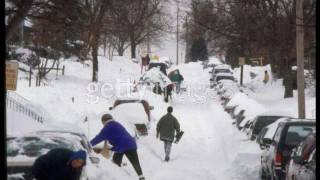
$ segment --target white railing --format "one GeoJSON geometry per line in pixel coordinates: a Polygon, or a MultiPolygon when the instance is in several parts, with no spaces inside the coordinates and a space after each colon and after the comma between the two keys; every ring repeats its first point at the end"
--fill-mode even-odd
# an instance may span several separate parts
{"type": "Polygon", "coordinates": [[[7,91],[6,96],[6,108],[8,108],[14,111],[24,114],[34,120],[40,123],[44,123],[44,119],[45,120],[43,111],[41,111],[41,109],[35,106],[29,101],[20,95],[12,91],[7,91]]]}

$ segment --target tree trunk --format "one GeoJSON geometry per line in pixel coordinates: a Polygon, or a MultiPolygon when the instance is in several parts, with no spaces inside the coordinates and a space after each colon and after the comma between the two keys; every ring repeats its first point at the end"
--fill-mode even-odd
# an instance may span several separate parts
{"type": "Polygon", "coordinates": [[[92,78],[92,82],[98,82],[98,43],[94,43],[92,47],[92,59],[93,69],[92,78]]]}
{"type": "Polygon", "coordinates": [[[286,68],[284,75],[284,81],[283,79],[284,83],[285,89],[284,95],[284,98],[288,98],[293,97],[293,79],[292,74],[290,68],[286,68]]]}
{"type": "Polygon", "coordinates": [[[136,57],[136,44],[134,40],[134,34],[133,30],[130,34],[130,39],[131,53],[131,58],[135,59],[136,57]]]}
{"type": "Polygon", "coordinates": [[[131,43],[131,58],[135,59],[136,57],[136,44],[135,43],[131,43]]]}
{"type": "Polygon", "coordinates": [[[118,47],[117,51],[118,51],[119,56],[123,56],[124,52],[124,48],[122,47],[118,47]]]}
{"type": "Polygon", "coordinates": [[[17,30],[17,29],[25,17],[32,6],[33,2],[33,0],[29,0],[27,1],[22,1],[18,4],[18,8],[17,12],[16,12],[6,28],[6,43],[11,39],[15,32],[16,34],[17,30]]]}

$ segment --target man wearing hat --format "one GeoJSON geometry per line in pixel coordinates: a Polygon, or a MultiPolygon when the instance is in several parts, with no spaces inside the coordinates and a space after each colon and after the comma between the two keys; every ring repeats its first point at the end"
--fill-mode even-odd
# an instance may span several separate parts
{"type": "Polygon", "coordinates": [[[34,163],[31,172],[32,176],[37,180],[79,180],[80,178],[83,166],[86,164],[86,152],[82,150],[76,151],[77,152],[67,149],[61,148],[57,148],[49,151],[48,153],[38,157],[34,163]]]}
{"type": "Polygon", "coordinates": [[[139,177],[139,180],[145,180],[145,179],[142,172],[137,152],[137,146],[135,140],[121,124],[113,119],[113,117],[109,114],[104,114],[101,119],[103,126],[104,126],[100,132],[95,138],[90,141],[93,147],[94,146],[99,143],[107,140],[113,146],[110,150],[114,151],[113,160],[113,162],[119,166],[121,166],[123,155],[127,155],[126,156],[134,168],[139,177]]]}

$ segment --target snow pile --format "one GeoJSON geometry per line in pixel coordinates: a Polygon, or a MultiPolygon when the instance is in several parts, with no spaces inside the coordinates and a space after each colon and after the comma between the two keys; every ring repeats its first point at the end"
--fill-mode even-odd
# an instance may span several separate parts
{"type": "Polygon", "coordinates": [[[139,81],[145,83],[150,83],[154,84],[159,83],[161,88],[165,88],[166,87],[170,84],[172,84],[171,80],[164,74],[161,72],[159,67],[154,67],[144,73],[141,77],[139,81]]]}
{"type": "MultiPolygon", "coordinates": [[[[243,68],[243,83],[246,87],[247,86],[252,89],[260,88],[264,85],[263,82],[265,71],[267,71],[269,76],[269,81],[270,83],[273,79],[271,71],[271,65],[269,64],[265,66],[258,66],[244,65],[243,68]]],[[[240,82],[240,78],[241,68],[234,68],[234,75],[237,79],[239,83],[240,82]]]]}
{"type": "Polygon", "coordinates": [[[208,65],[211,64],[216,64],[214,65],[222,64],[221,60],[218,58],[214,56],[210,56],[208,61],[208,65]]]}

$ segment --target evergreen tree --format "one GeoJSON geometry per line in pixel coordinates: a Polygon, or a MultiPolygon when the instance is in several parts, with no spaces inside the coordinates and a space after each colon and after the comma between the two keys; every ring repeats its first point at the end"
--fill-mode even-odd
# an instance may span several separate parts
{"type": "Polygon", "coordinates": [[[191,54],[190,52],[191,61],[199,61],[197,60],[203,61],[208,59],[208,52],[206,43],[204,39],[205,38],[200,37],[200,38],[193,40],[191,47],[191,54]]]}

